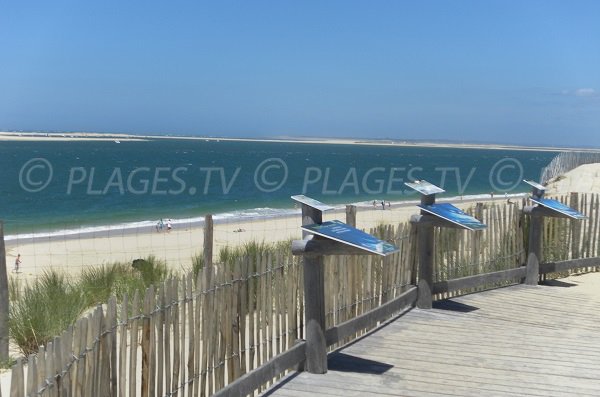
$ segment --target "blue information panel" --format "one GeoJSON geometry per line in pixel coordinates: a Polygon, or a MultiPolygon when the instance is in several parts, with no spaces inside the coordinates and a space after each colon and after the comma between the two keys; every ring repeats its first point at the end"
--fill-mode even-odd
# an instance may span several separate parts
{"type": "Polygon", "coordinates": [[[530,198],[533,202],[538,204],[544,207],[574,219],[586,219],[587,217],[581,213],[567,206],[556,200],[543,198],[542,199],[530,198]]]}
{"type": "Polygon", "coordinates": [[[297,202],[304,204],[321,211],[325,211],[334,209],[334,207],[328,205],[306,196],[302,195],[295,195],[290,197],[297,202]]]}
{"type": "Polygon", "coordinates": [[[445,192],[445,190],[424,180],[420,181],[410,182],[405,183],[405,185],[411,188],[424,195],[430,195],[445,192]]]}
{"type": "Polygon", "coordinates": [[[398,251],[400,249],[389,243],[348,225],[338,220],[324,222],[320,224],[301,226],[304,231],[330,239],[373,253],[384,256],[398,251]]]}
{"type": "Polygon", "coordinates": [[[545,191],[546,189],[546,187],[536,182],[528,180],[524,180],[522,181],[528,184],[536,189],[537,189],[541,191],[545,191]]]}
{"type": "Polygon", "coordinates": [[[463,212],[463,211],[449,203],[435,203],[437,204],[425,205],[417,205],[423,210],[431,214],[469,230],[480,230],[488,227],[475,218],[463,212]]]}

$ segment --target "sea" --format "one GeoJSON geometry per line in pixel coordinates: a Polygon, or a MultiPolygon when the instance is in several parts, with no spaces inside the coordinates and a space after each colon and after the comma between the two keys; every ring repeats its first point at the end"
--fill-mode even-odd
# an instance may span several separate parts
{"type": "Polygon", "coordinates": [[[73,141],[0,141],[0,219],[4,224],[6,239],[42,238],[55,235],[79,234],[114,229],[151,230],[160,219],[172,219],[173,225],[201,223],[206,214],[212,214],[216,222],[288,215],[299,211],[291,196],[302,194],[335,206],[354,204],[361,206],[379,205],[381,201],[394,203],[418,200],[419,195],[403,183],[418,180],[425,180],[443,188],[446,192],[438,195],[447,198],[469,198],[516,195],[530,190],[522,179],[539,180],[541,171],[559,152],[545,151],[339,144],[155,138],[143,140],[73,141]]]}

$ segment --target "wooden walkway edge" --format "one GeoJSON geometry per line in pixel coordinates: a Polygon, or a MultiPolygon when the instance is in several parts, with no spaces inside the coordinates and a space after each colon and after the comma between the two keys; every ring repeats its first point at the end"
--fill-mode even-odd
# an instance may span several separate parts
{"type": "Polygon", "coordinates": [[[270,396],[403,396],[600,396],[600,292],[593,290],[600,286],[600,273],[572,277],[540,286],[517,285],[437,302],[431,310],[415,309],[365,337],[329,355],[329,372],[323,376],[303,372],[291,374],[264,394],[270,396]]]}

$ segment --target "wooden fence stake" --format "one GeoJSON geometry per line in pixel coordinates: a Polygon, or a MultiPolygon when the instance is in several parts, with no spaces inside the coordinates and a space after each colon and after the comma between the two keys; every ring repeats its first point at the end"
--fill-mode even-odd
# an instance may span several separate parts
{"type": "Polygon", "coordinates": [[[346,205],[346,224],[347,224],[353,227],[356,227],[356,218],[357,210],[356,206],[352,205],[346,205]]]}
{"type": "Polygon", "coordinates": [[[4,238],[4,226],[2,221],[0,219],[0,361],[7,361],[9,356],[9,331],[8,327],[9,309],[9,303],[8,280],[6,258],[6,254],[4,238]]]}
{"type": "Polygon", "coordinates": [[[211,267],[213,258],[213,220],[212,215],[206,215],[204,223],[204,244],[203,249],[204,267],[211,267]]]}

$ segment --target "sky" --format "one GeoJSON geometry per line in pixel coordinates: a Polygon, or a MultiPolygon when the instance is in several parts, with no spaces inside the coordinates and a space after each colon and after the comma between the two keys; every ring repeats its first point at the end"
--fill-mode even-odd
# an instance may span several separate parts
{"type": "Polygon", "coordinates": [[[0,130],[85,131],[95,132],[246,137],[348,137],[437,140],[600,147],[600,1],[466,1],[283,1],[80,1],[0,1],[0,130]]]}

